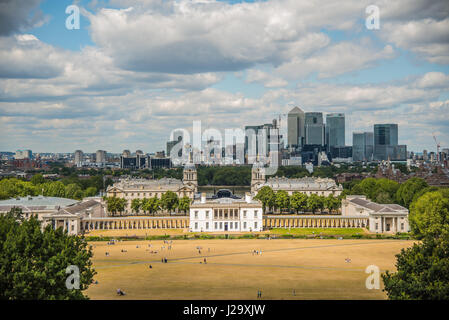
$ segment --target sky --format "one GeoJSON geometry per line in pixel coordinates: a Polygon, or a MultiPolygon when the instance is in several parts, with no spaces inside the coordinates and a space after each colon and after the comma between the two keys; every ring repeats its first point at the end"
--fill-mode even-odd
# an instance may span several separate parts
{"type": "Polygon", "coordinates": [[[99,149],[118,153],[125,149],[152,152],[163,150],[172,131],[179,128],[191,129],[193,121],[201,121],[202,127],[221,130],[268,123],[298,105],[304,112],[346,113],[346,145],[352,145],[352,131],[372,131],[375,123],[397,123],[399,127],[399,144],[406,144],[409,151],[436,150],[433,134],[443,147],[449,147],[449,1],[324,0],[213,1],[161,0],[0,0],[0,151],[30,149],[34,152],[74,152],[77,148],[89,153],[99,149]],[[66,22],[72,12],[66,13],[66,7],[76,5],[80,10],[79,29],[67,29],[66,22]],[[374,4],[379,10],[379,29],[366,28],[366,20],[372,21],[365,8],[374,4]]]}

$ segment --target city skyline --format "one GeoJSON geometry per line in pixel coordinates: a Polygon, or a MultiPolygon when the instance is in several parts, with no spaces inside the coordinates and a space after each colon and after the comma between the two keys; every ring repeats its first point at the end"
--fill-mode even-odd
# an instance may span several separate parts
{"type": "Polygon", "coordinates": [[[397,123],[400,128],[399,145],[406,145],[409,152],[436,151],[433,132],[443,148],[449,146],[449,48],[446,39],[449,32],[448,3],[439,2],[429,6],[425,1],[390,3],[382,1],[355,1],[343,4],[324,1],[318,6],[309,6],[303,1],[211,1],[204,3],[185,1],[144,2],[137,0],[75,1],[81,12],[80,30],[67,30],[65,9],[74,1],[34,1],[25,3],[9,1],[2,14],[0,31],[0,152],[30,149],[34,152],[95,152],[100,149],[119,154],[123,149],[140,150],[153,153],[165,149],[171,131],[177,128],[191,128],[192,121],[201,120],[205,128],[238,128],[270,122],[280,114],[287,114],[295,104],[306,112],[344,113],[346,121],[345,140],[351,146],[353,132],[371,132],[374,124],[397,123]],[[367,5],[378,5],[380,12],[380,30],[368,30],[365,25],[367,5]]]}

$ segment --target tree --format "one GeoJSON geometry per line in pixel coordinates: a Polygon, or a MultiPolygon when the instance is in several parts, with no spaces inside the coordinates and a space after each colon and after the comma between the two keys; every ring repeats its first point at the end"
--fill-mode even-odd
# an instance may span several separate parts
{"type": "Polygon", "coordinates": [[[414,177],[415,178],[408,179],[405,183],[401,184],[396,193],[396,200],[399,204],[408,208],[409,208],[410,205],[414,197],[414,195],[424,188],[428,187],[428,184],[423,179],[414,177]]]}
{"type": "Polygon", "coordinates": [[[279,209],[281,213],[284,209],[288,209],[290,205],[290,201],[289,196],[287,192],[283,190],[280,190],[276,192],[275,197],[275,204],[278,209],[279,207],[279,209]]]}
{"type": "Polygon", "coordinates": [[[177,194],[171,191],[166,191],[161,197],[161,207],[170,212],[178,206],[178,204],[179,200],[177,194]]]}
{"type": "Polygon", "coordinates": [[[141,208],[142,203],[144,199],[143,200],[137,199],[133,199],[131,202],[131,209],[137,214],[138,214],[141,208]]]}
{"type": "Polygon", "coordinates": [[[307,200],[308,198],[306,194],[298,192],[294,192],[290,198],[291,207],[296,210],[296,213],[300,212],[298,211],[302,211],[304,212],[307,206],[307,200]]]}
{"type": "Polygon", "coordinates": [[[271,187],[267,186],[263,186],[258,192],[254,199],[261,201],[262,205],[263,213],[265,213],[267,207],[270,211],[270,209],[274,206],[275,194],[271,187]]]}
{"type": "Polygon", "coordinates": [[[42,174],[36,174],[32,176],[31,180],[30,180],[32,184],[36,186],[40,184],[45,183],[45,179],[42,174]]]}
{"type": "Polygon", "coordinates": [[[96,195],[97,194],[97,190],[96,187],[88,187],[84,192],[83,197],[92,197],[96,195]]]}
{"type": "Polygon", "coordinates": [[[65,197],[66,189],[65,191],[65,186],[62,182],[58,181],[54,182],[50,182],[48,186],[47,192],[48,193],[44,195],[55,197],[65,197]]]}
{"type": "Polygon", "coordinates": [[[389,299],[399,299],[403,300],[408,299],[431,300],[449,300],[449,239],[434,239],[431,237],[426,237],[422,243],[413,245],[413,247],[402,249],[400,254],[396,255],[397,259],[396,266],[398,272],[394,273],[387,272],[381,276],[389,299]]]}
{"type": "Polygon", "coordinates": [[[0,216],[0,266],[0,299],[17,300],[42,300],[89,299],[83,293],[92,282],[93,278],[96,273],[92,267],[92,251],[87,248],[87,242],[79,236],[70,236],[60,228],[54,231],[49,224],[43,231],[39,222],[35,217],[19,222],[12,213],[0,216]],[[79,289],[67,289],[66,281],[70,274],[66,274],[66,268],[72,265],[78,267],[80,276],[79,289]]]}
{"type": "Polygon", "coordinates": [[[412,204],[410,209],[409,220],[412,233],[414,234],[416,238],[421,239],[426,236],[430,236],[435,238],[439,238],[444,234],[449,234],[449,192],[444,190],[425,193],[412,204]]]}
{"type": "Polygon", "coordinates": [[[314,214],[316,210],[320,207],[320,198],[319,196],[315,194],[312,194],[308,197],[307,202],[307,208],[314,214]]]}
{"type": "Polygon", "coordinates": [[[143,200],[142,204],[142,208],[146,214],[146,212],[155,215],[153,214],[160,210],[160,200],[156,197],[152,197],[154,198],[144,199],[143,200]]]}
{"type": "Polygon", "coordinates": [[[125,209],[127,202],[127,200],[123,198],[113,197],[106,197],[105,199],[107,207],[107,210],[113,214],[111,215],[116,215],[117,211],[118,212],[122,213],[125,209]]]}
{"type": "Polygon", "coordinates": [[[178,206],[179,210],[184,211],[182,212],[187,213],[189,211],[190,207],[190,205],[191,201],[189,197],[185,196],[179,200],[179,204],[178,206]]]}
{"type": "Polygon", "coordinates": [[[333,195],[334,194],[329,194],[328,197],[325,197],[323,203],[324,201],[325,206],[329,211],[329,213],[332,213],[334,211],[338,210],[341,204],[341,200],[333,195]]]}
{"type": "Polygon", "coordinates": [[[65,196],[66,198],[75,199],[81,199],[83,193],[82,192],[81,187],[77,184],[73,183],[68,185],[65,187],[65,196]],[[81,194],[81,198],[80,196],[81,194]]]}

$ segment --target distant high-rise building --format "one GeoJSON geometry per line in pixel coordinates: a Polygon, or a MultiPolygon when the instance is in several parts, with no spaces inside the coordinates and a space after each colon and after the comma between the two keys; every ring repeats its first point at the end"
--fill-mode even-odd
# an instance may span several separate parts
{"type": "Polygon", "coordinates": [[[23,159],[31,159],[32,157],[32,151],[30,150],[17,150],[15,153],[14,159],[18,160],[23,159]]]}
{"type": "Polygon", "coordinates": [[[326,134],[326,143],[329,151],[331,147],[341,146],[345,146],[345,117],[344,113],[332,113],[326,115],[326,123],[325,128],[326,134]]]}
{"type": "Polygon", "coordinates": [[[407,156],[406,145],[398,145],[398,124],[374,124],[374,160],[405,160],[407,156]]]}
{"type": "Polygon", "coordinates": [[[74,162],[77,167],[81,167],[84,159],[84,154],[82,150],[76,150],[74,153],[74,162]]]}
{"type": "Polygon", "coordinates": [[[261,161],[265,158],[267,160],[270,155],[270,152],[275,152],[279,150],[279,145],[281,136],[277,127],[277,123],[273,122],[267,124],[255,126],[245,126],[245,130],[247,133],[245,137],[245,144],[244,148],[246,163],[252,163],[256,161],[261,161]],[[248,133],[253,129],[253,135],[248,133]]]}
{"type": "Polygon", "coordinates": [[[323,114],[320,112],[305,112],[305,145],[325,145],[325,127],[323,121],[323,114]]]}
{"type": "Polygon", "coordinates": [[[305,134],[305,115],[303,111],[298,107],[294,107],[288,114],[287,126],[288,124],[287,133],[288,133],[287,142],[290,147],[302,146],[305,134]]]}
{"type": "Polygon", "coordinates": [[[96,153],[96,163],[102,164],[106,163],[106,151],[102,150],[97,150],[96,153]]]}
{"type": "Polygon", "coordinates": [[[353,132],[353,144],[352,153],[353,161],[371,161],[373,157],[374,140],[373,136],[373,132],[353,132]]]}

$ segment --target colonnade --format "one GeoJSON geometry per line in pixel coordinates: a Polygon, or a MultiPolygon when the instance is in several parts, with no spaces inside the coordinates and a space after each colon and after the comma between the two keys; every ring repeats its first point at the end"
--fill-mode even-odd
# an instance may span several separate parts
{"type": "Polygon", "coordinates": [[[84,218],[81,222],[81,230],[87,231],[96,230],[109,230],[132,229],[164,229],[189,228],[189,218],[187,217],[182,218],[176,217],[164,217],[162,218],[84,218]]]}
{"type": "Polygon", "coordinates": [[[344,217],[336,216],[332,217],[314,216],[291,216],[287,217],[279,216],[264,216],[263,221],[263,226],[268,229],[271,228],[361,228],[368,227],[368,218],[358,217],[344,217]]]}

